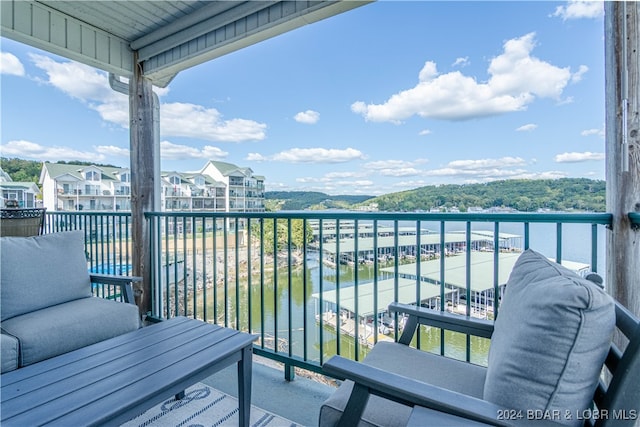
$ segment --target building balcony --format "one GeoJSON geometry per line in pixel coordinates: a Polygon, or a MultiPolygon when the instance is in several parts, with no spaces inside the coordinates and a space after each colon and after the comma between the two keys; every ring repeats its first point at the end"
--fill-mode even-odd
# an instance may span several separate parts
{"type": "MultiPolygon", "coordinates": [[[[361,361],[377,341],[398,339],[403,327],[402,318],[391,317],[385,309],[392,300],[492,321],[500,305],[500,296],[515,260],[524,249],[531,247],[580,274],[605,270],[605,229],[611,222],[610,214],[475,214],[423,213],[417,214],[292,212],[274,213],[147,213],[151,242],[158,242],[152,261],[154,298],[151,317],[165,319],[181,315],[256,334],[253,391],[253,405],[302,425],[316,425],[321,403],[334,391],[333,380],[323,375],[323,363],[335,354],[361,361]]],[[[86,241],[91,265],[107,262],[115,267],[132,262],[128,214],[88,214],[48,213],[45,228],[48,232],[71,228],[92,228],[86,241]]],[[[420,349],[483,365],[487,364],[488,340],[426,328],[421,331],[420,349]]],[[[236,385],[236,369],[229,368],[203,382],[233,396],[236,385]]],[[[630,221],[640,226],[640,215],[633,214],[630,221]]]]}

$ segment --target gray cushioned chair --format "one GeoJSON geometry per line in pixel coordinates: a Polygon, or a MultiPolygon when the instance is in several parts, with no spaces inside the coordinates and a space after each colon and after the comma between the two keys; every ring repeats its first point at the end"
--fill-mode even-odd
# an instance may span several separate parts
{"type": "Polygon", "coordinates": [[[133,302],[131,282],[140,278],[128,276],[89,275],[85,256],[84,235],[82,231],[71,231],[31,237],[0,237],[0,313],[2,373],[22,367],[140,328],[140,318],[137,306],[133,302]],[[92,283],[117,286],[125,303],[94,297],[92,293],[92,283]]]}
{"type": "Polygon", "coordinates": [[[320,426],[344,425],[389,426],[413,424],[448,425],[472,425],[476,423],[511,425],[539,418],[552,424],[581,425],[586,421],[601,425],[632,425],[640,416],[640,322],[631,313],[611,299],[598,284],[583,278],[531,250],[527,250],[519,257],[510,276],[495,323],[488,321],[400,304],[391,304],[391,311],[410,315],[398,343],[378,342],[361,364],[335,355],[322,367],[329,375],[347,379],[324,404],[320,413],[320,426]],[[409,347],[419,324],[423,324],[492,339],[487,368],[459,361],[409,347]],[[623,352],[611,341],[615,327],[628,339],[623,352]],[[607,369],[613,378],[605,382],[601,373],[607,369]]]}

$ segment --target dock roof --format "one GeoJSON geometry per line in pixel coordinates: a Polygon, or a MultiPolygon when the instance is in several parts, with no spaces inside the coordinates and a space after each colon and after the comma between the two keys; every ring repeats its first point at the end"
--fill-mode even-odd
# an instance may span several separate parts
{"type": "MultiPolygon", "coordinates": [[[[494,252],[471,251],[470,286],[473,292],[481,292],[494,288],[494,252]]],[[[462,289],[467,289],[466,260],[465,254],[445,257],[445,285],[452,286],[462,289]]],[[[498,273],[498,285],[506,284],[514,265],[520,254],[519,252],[499,252],[498,257],[499,264],[498,273]]],[[[440,280],[440,259],[420,262],[420,276],[437,284],[440,280]]],[[[398,275],[406,277],[416,276],[417,263],[398,265],[398,275]]],[[[561,261],[562,265],[576,272],[589,268],[588,264],[571,261],[561,261]]],[[[395,267],[387,267],[379,270],[391,274],[395,273],[395,267]]]]}
{"type": "MultiPolygon", "coordinates": [[[[437,233],[431,234],[420,234],[420,245],[439,245],[441,240],[441,234],[437,233]]],[[[445,244],[456,243],[466,243],[466,233],[450,233],[444,235],[445,244]]],[[[358,251],[373,251],[373,237],[358,238],[358,251]]],[[[398,238],[398,247],[409,246],[416,245],[417,240],[415,235],[400,235],[398,238]]],[[[354,239],[342,239],[340,242],[340,252],[343,253],[355,252],[355,244],[354,239]]],[[[378,248],[393,247],[395,246],[394,236],[378,236],[378,248]]],[[[493,235],[489,235],[485,232],[481,234],[480,233],[472,232],[470,237],[472,242],[482,241],[493,242],[493,235]]],[[[327,242],[323,244],[323,249],[326,253],[336,254],[336,242],[327,242]]],[[[508,235],[510,236],[521,237],[517,235],[508,235]]],[[[500,235],[500,240],[504,240],[500,235]]]]}
{"type": "MultiPolygon", "coordinates": [[[[370,316],[374,315],[374,282],[363,284],[357,286],[358,298],[358,316],[370,316]]],[[[378,311],[385,311],[390,303],[395,301],[394,289],[395,279],[378,280],[378,311]]],[[[398,302],[409,304],[416,304],[416,280],[402,278],[398,278],[398,302]]],[[[354,314],[356,310],[355,305],[355,286],[340,288],[340,308],[348,310],[354,314]]],[[[440,286],[429,283],[423,282],[420,285],[420,299],[424,300],[440,296],[440,286]]],[[[322,300],[326,302],[336,303],[337,299],[336,294],[336,290],[322,292],[322,300]]],[[[312,296],[318,300],[320,297],[320,293],[314,293],[312,296]]],[[[444,292],[449,293],[452,291],[447,289],[444,292]]]]}

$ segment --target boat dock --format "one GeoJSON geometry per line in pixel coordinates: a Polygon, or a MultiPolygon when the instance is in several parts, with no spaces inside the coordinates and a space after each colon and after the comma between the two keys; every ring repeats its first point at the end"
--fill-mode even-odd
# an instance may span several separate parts
{"type": "MultiPolygon", "coordinates": [[[[378,333],[375,334],[372,324],[365,324],[362,322],[358,322],[345,311],[339,315],[335,312],[331,311],[322,312],[322,324],[329,327],[335,331],[339,328],[340,334],[353,337],[358,336],[360,344],[365,345],[370,348],[378,341],[394,341],[389,335],[392,331],[383,324],[379,324],[378,333]],[[357,332],[356,325],[358,326],[357,332]]],[[[320,316],[316,314],[316,321],[320,323],[320,316]]]]}

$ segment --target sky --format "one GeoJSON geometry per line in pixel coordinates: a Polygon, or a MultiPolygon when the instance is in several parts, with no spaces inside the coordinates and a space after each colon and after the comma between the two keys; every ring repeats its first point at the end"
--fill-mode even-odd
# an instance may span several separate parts
{"type": "MultiPolygon", "coordinates": [[[[506,179],[530,179],[580,177],[604,180],[604,18],[602,2],[498,1],[380,1],[372,3],[259,43],[179,73],[167,88],[156,88],[161,104],[161,170],[189,172],[201,170],[209,159],[251,168],[254,174],[265,176],[266,191],[320,191],[332,195],[381,195],[429,185],[480,183],[506,179]]],[[[1,120],[0,155],[38,161],[78,160],[129,167],[128,98],[109,89],[107,73],[2,37],[0,49],[1,120]]]]}

